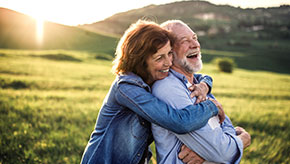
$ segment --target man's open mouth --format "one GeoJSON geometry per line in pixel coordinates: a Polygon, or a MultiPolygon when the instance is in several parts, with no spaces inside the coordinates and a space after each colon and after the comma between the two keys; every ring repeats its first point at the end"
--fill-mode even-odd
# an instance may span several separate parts
{"type": "Polygon", "coordinates": [[[185,57],[189,58],[197,58],[199,53],[200,52],[193,52],[195,53],[191,53],[185,57]]]}

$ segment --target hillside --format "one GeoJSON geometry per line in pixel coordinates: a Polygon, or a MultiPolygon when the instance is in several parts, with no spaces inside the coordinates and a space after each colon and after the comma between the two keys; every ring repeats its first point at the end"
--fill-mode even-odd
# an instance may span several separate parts
{"type": "Polygon", "coordinates": [[[290,15],[290,6],[283,6],[272,8],[245,9],[237,8],[225,5],[216,5],[202,1],[186,1],[160,5],[152,5],[142,8],[132,10],[114,15],[102,21],[87,25],[75,27],[58,24],[50,22],[44,22],[43,41],[43,45],[38,45],[36,41],[36,21],[30,17],[5,8],[0,8],[0,48],[11,49],[59,49],[85,51],[96,53],[112,58],[118,39],[129,25],[138,19],[143,18],[154,20],[159,23],[169,19],[180,19],[189,24],[194,31],[198,34],[202,49],[204,62],[208,63],[217,57],[230,57],[234,59],[238,68],[260,71],[259,70],[290,74],[290,56],[288,55],[290,51],[290,21],[288,18],[290,15]],[[230,52],[237,55],[228,55],[228,53],[220,53],[225,51],[230,52]]]}
{"type": "MultiPolygon", "coordinates": [[[[277,32],[281,32],[281,36],[278,37],[290,38],[289,30],[290,26],[289,15],[290,17],[290,6],[284,6],[272,8],[243,9],[225,5],[216,5],[203,1],[183,1],[160,5],[150,5],[146,7],[116,14],[102,21],[91,24],[79,26],[82,28],[89,30],[122,35],[124,31],[131,23],[143,18],[152,20],[161,23],[170,19],[180,19],[187,23],[196,31],[203,35],[214,35],[220,33],[225,33],[234,32],[238,30],[255,31],[264,30],[268,30],[272,27],[282,27],[277,32]]],[[[266,37],[272,37],[271,35],[266,37]]]]}
{"type": "Polygon", "coordinates": [[[112,55],[114,54],[115,45],[117,39],[115,38],[90,32],[76,27],[67,26],[50,22],[44,22],[43,27],[43,42],[41,45],[37,44],[36,33],[36,20],[26,15],[4,8],[0,8],[0,48],[19,49],[57,49],[76,50],[80,50],[96,52],[105,53],[112,55]]]}
{"type": "Polygon", "coordinates": [[[211,62],[214,57],[230,57],[234,59],[239,68],[254,70],[262,70],[283,73],[290,73],[290,56],[288,55],[290,51],[290,25],[290,6],[283,6],[271,8],[243,9],[225,5],[216,5],[203,1],[184,1],[182,2],[177,2],[161,5],[153,5],[116,14],[102,21],[91,24],[80,26],[80,28],[96,32],[120,36],[130,24],[139,19],[146,19],[153,20],[160,23],[170,19],[181,19],[191,27],[198,35],[203,50],[207,49],[211,50],[228,51],[234,52],[240,55],[228,56],[227,54],[215,53],[203,53],[203,59],[206,63],[211,62]]]}

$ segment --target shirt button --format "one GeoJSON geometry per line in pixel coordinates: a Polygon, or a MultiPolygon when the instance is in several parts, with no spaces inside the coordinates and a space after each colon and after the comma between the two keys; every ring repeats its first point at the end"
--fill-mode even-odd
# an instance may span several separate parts
{"type": "Polygon", "coordinates": [[[136,155],[140,157],[140,154],[138,154],[136,155]]]}
{"type": "Polygon", "coordinates": [[[146,122],[142,121],[142,125],[145,125],[145,123],[146,122]]]}

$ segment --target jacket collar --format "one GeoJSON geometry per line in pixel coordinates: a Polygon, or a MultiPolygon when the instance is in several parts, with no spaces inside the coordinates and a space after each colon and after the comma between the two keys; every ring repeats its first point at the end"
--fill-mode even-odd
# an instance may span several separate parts
{"type": "Polygon", "coordinates": [[[120,74],[117,77],[118,84],[123,83],[127,83],[140,86],[140,87],[144,88],[150,92],[151,92],[151,89],[149,85],[145,83],[141,77],[131,72],[126,73],[120,74]]]}

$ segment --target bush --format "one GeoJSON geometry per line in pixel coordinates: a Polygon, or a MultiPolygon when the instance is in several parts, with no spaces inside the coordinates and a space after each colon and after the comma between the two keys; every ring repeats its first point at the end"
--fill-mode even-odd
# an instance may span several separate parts
{"type": "Polygon", "coordinates": [[[95,57],[95,59],[106,60],[113,60],[113,57],[107,54],[97,54],[95,57]]]}
{"type": "Polygon", "coordinates": [[[235,65],[235,63],[233,59],[229,58],[216,58],[214,61],[215,64],[217,64],[218,69],[223,72],[232,73],[233,69],[235,65]]]}
{"type": "Polygon", "coordinates": [[[30,84],[26,83],[28,82],[17,80],[10,80],[0,79],[0,88],[5,89],[9,88],[16,89],[23,89],[30,88],[30,84]]]}

